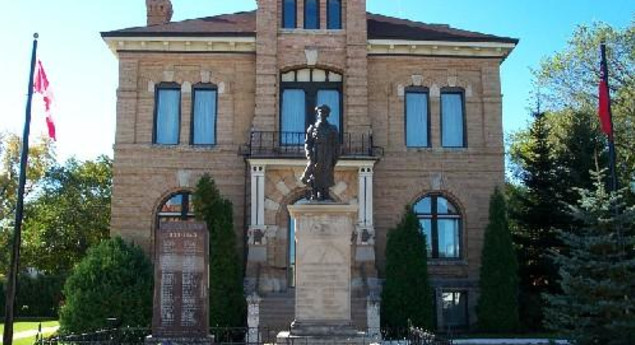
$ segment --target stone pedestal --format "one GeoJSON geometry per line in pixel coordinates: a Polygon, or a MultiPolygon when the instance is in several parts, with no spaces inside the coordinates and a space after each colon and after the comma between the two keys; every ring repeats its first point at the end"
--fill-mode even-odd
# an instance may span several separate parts
{"type": "Polygon", "coordinates": [[[364,334],[354,330],[351,319],[351,245],[354,229],[354,223],[357,217],[357,206],[330,202],[315,202],[306,204],[288,206],[290,215],[295,219],[296,257],[296,278],[295,321],[291,324],[291,332],[281,332],[278,337],[278,343],[302,342],[304,344],[323,344],[358,343],[363,341],[364,334]]]}

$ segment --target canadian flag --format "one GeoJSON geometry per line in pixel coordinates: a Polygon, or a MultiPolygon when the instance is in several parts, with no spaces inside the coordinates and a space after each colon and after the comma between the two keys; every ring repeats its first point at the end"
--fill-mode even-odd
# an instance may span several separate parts
{"type": "Polygon", "coordinates": [[[48,131],[49,136],[52,140],[56,141],[56,134],[55,127],[52,116],[51,112],[54,99],[53,93],[49,87],[49,81],[47,77],[46,73],[40,60],[38,60],[37,63],[36,70],[34,78],[34,91],[42,96],[44,101],[46,116],[46,120],[48,131]]]}

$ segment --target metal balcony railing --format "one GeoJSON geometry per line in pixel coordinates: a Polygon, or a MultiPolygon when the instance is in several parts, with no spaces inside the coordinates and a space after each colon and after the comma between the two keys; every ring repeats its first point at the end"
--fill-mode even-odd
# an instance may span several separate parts
{"type": "MultiPolygon", "coordinates": [[[[301,132],[258,131],[251,131],[249,143],[241,149],[241,153],[247,157],[270,158],[301,158],[305,157],[304,147],[305,133],[301,132]]],[[[380,157],[382,153],[382,149],[373,145],[372,133],[343,133],[341,136],[341,157],[354,158],[380,157]]]]}

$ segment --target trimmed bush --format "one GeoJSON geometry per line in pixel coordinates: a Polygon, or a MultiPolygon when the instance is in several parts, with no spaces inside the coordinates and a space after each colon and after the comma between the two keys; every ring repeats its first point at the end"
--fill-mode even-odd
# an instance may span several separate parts
{"type": "Polygon", "coordinates": [[[221,195],[213,179],[206,173],[198,182],[193,200],[198,220],[206,222],[209,233],[210,286],[209,293],[209,306],[210,326],[215,327],[243,327],[246,323],[246,302],[243,290],[243,278],[241,262],[238,255],[236,237],[233,224],[233,210],[232,203],[221,195]]]}
{"type": "Polygon", "coordinates": [[[394,329],[399,329],[411,326],[431,330],[434,325],[433,300],[433,293],[428,280],[426,246],[425,237],[420,228],[419,222],[411,207],[407,207],[400,223],[395,229],[390,230],[386,247],[386,278],[382,293],[381,308],[381,318],[382,326],[394,329]]]}
{"type": "Polygon", "coordinates": [[[497,187],[490,198],[489,213],[489,223],[485,231],[479,282],[480,294],[477,307],[478,323],[479,330],[486,332],[509,332],[517,330],[519,326],[518,303],[518,266],[508,222],[506,205],[504,196],[497,187]]]}
{"type": "Polygon", "coordinates": [[[146,327],[151,324],[152,310],[153,278],[152,264],[139,247],[125,242],[118,237],[113,239],[105,240],[97,246],[89,250],[87,255],[73,270],[64,287],[65,303],[60,312],[60,323],[62,331],[66,333],[74,333],[90,331],[106,328],[108,324],[106,319],[112,317],[117,318],[121,326],[137,326],[146,327]]]}

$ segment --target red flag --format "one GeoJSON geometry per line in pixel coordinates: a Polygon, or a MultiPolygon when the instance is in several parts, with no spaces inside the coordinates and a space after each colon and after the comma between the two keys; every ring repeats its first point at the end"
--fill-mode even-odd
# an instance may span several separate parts
{"type": "Polygon", "coordinates": [[[42,95],[44,101],[46,114],[46,120],[48,131],[49,137],[55,141],[56,139],[56,134],[55,127],[52,116],[51,111],[54,98],[52,92],[49,87],[49,82],[46,74],[42,64],[39,59],[37,62],[36,70],[34,78],[34,83],[33,87],[35,92],[42,95]]]}
{"type": "Polygon", "coordinates": [[[610,140],[613,140],[613,133],[611,116],[610,105],[610,97],[606,72],[606,62],[603,55],[601,63],[601,77],[599,85],[599,105],[598,114],[600,119],[601,127],[602,131],[608,136],[610,140]]]}

